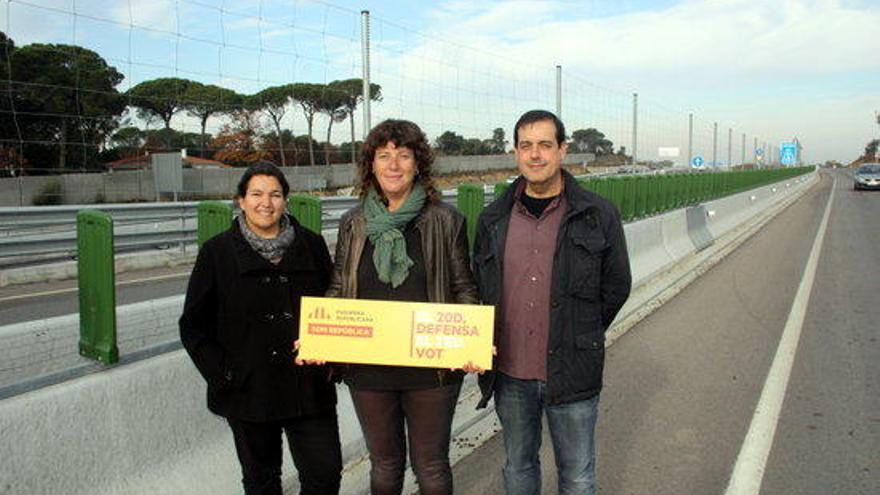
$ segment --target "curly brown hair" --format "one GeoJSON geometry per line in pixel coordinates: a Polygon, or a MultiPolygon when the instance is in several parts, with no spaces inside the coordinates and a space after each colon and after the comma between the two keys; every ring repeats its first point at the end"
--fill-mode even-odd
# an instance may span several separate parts
{"type": "Polygon", "coordinates": [[[368,135],[362,147],[361,157],[358,166],[358,181],[355,188],[359,197],[364,198],[372,186],[384,201],[386,199],[373,172],[373,163],[377,149],[391,143],[398,147],[406,147],[413,152],[417,168],[415,182],[422,185],[429,201],[435,202],[440,200],[440,195],[435,186],[432,174],[432,166],[434,159],[433,152],[423,131],[414,123],[409,121],[396,119],[388,119],[375,126],[368,135]]]}

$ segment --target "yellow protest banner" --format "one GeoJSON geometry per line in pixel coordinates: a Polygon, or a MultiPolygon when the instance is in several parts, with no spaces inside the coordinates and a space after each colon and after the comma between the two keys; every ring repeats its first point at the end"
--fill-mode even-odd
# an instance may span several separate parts
{"type": "Polygon", "coordinates": [[[469,362],[484,369],[491,369],[494,322],[494,310],[492,306],[423,303],[310,297],[303,297],[301,304],[299,358],[332,362],[446,368],[460,368],[469,362]]]}

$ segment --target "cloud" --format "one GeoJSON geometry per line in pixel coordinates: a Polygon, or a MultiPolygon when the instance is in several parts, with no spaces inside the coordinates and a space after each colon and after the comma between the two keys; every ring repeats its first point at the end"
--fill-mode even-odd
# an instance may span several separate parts
{"type": "MultiPolygon", "coordinates": [[[[702,140],[713,122],[769,141],[821,128],[830,106],[816,104],[833,99],[841,113],[834,122],[856,122],[858,107],[880,108],[874,95],[880,75],[876,26],[880,25],[880,5],[854,0],[630,0],[622,3],[603,0],[499,0],[484,2],[451,0],[435,4],[375,3],[372,19],[372,77],[383,87],[384,101],[373,105],[373,122],[384,116],[415,119],[432,137],[450,129],[470,137],[487,137],[494,127],[508,128],[523,109],[555,107],[555,65],[563,66],[563,116],[572,129],[597,126],[619,145],[631,142],[632,91],[639,92],[640,150],[680,139],[687,131],[687,112],[694,111],[702,140]]],[[[269,85],[297,80],[319,82],[360,76],[360,5],[351,9],[309,0],[241,0],[219,3],[161,0],[129,0],[125,1],[79,0],[74,4],[49,0],[31,0],[27,3],[13,2],[0,11],[0,26],[20,45],[35,42],[75,43],[94,49],[126,72],[126,85],[148,78],[175,75],[224,84],[248,94],[269,85]]],[[[850,124],[841,130],[862,139],[864,132],[850,124]]]]}
{"type": "Polygon", "coordinates": [[[5,32],[15,43],[17,47],[32,43],[72,43],[75,34],[69,23],[58,22],[72,17],[68,7],[60,8],[50,4],[42,5],[38,3],[31,4],[11,3],[7,2],[0,10],[0,31],[5,32]]]}
{"type": "Polygon", "coordinates": [[[564,113],[600,127],[620,145],[630,142],[632,90],[640,93],[640,138],[666,142],[686,136],[687,111],[696,110],[700,126],[718,120],[720,129],[730,128],[771,141],[788,138],[802,129],[821,127],[822,115],[791,112],[785,106],[803,106],[829,90],[839,92],[842,111],[850,110],[861,91],[854,87],[852,74],[867,75],[880,72],[876,26],[880,25],[880,8],[831,0],[730,0],[704,1],[688,0],[662,7],[615,13],[603,5],[578,2],[503,1],[484,4],[457,1],[440,4],[425,16],[433,23],[425,29],[432,35],[402,34],[403,46],[375,50],[374,77],[387,85],[385,106],[437,125],[474,131],[503,124],[524,107],[555,107],[554,65],[563,65],[564,113]],[[773,127],[761,124],[769,114],[775,114],[773,127]]]}
{"type": "Polygon", "coordinates": [[[557,21],[564,6],[557,2],[501,2],[461,23],[450,17],[450,24],[436,27],[437,31],[466,44],[473,42],[496,52],[511,54],[520,59],[556,61],[566,66],[592,73],[668,72],[699,71],[719,76],[781,72],[791,76],[834,73],[843,70],[862,70],[880,67],[880,57],[875,56],[878,44],[865,41],[876,38],[876,26],[880,24],[880,9],[852,9],[835,1],[785,0],[770,2],[751,0],[725,0],[721,1],[687,1],[659,11],[644,11],[600,18],[582,17],[569,5],[567,19],[557,21]]]}
{"type": "Polygon", "coordinates": [[[178,19],[180,15],[180,4],[171,0],[131,0],[127,2],[114,2],[110,10],[110,17],[113,21],[123,25],[127,25],[154,30],[173,32],[177,30],[178,19]]]}
{"type": "Polygon", "coordinates": [[[427,15],[444,24],[439,31],[453,30],[457,35],[489,33],[495,38],[504,39],[509,36],[516,37],[524,32],[518,26],[532,26],[552,23],[554,19],[568,10],[562,2],[553,1],[517,0],[489,3],[480,3],[455,0],[437,6],[427,15]]]}

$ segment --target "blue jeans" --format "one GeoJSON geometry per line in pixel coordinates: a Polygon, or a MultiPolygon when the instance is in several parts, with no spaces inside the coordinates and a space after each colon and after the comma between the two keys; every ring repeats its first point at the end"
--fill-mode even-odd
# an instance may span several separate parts
{"type": "Polygon", "coordinates": [[[558,494],[563,495],[592,495],[596,494],[594,432],[597,418],[599,397],[565,404],[549,405],[544,402],[546,383],[535,380],[520,380],[499,372],[496,380],[495,397],[496,411],[501,422],[507,459],[503,471],[504,482],[507,495],[536,495],[541,493],[541,472],[539,454],[542,437],[542,413],[546,413],[552,440],[558,476],[558,494]]]}

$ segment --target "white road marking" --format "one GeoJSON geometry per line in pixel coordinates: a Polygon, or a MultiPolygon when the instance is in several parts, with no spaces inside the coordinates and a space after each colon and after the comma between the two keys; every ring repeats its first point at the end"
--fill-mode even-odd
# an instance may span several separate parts
{"type": "MultiPolygon", "coordinates": [[[[68,288],[24,294],[0,298],[0,302],[4,302],[64,294],[77,292],[79,287],[72,287],[68,288]]],[[[132,285],[145,282],[161,281],[184,277],[190,275],[190,271],[149,277],[118,282],[116,284],[117,287],[132,285]]]]}
{"type": "Polygon", "coordinates": [[[724,495],[755,495],[759,494],[767,462],[772,445],[793,364],[813,285],[833,201],[836,185],[836,178],[832,184],[832,190],[799,286],[797,291],[774,358],[748,431],[740,451],[726,491],[724,495]]]}

